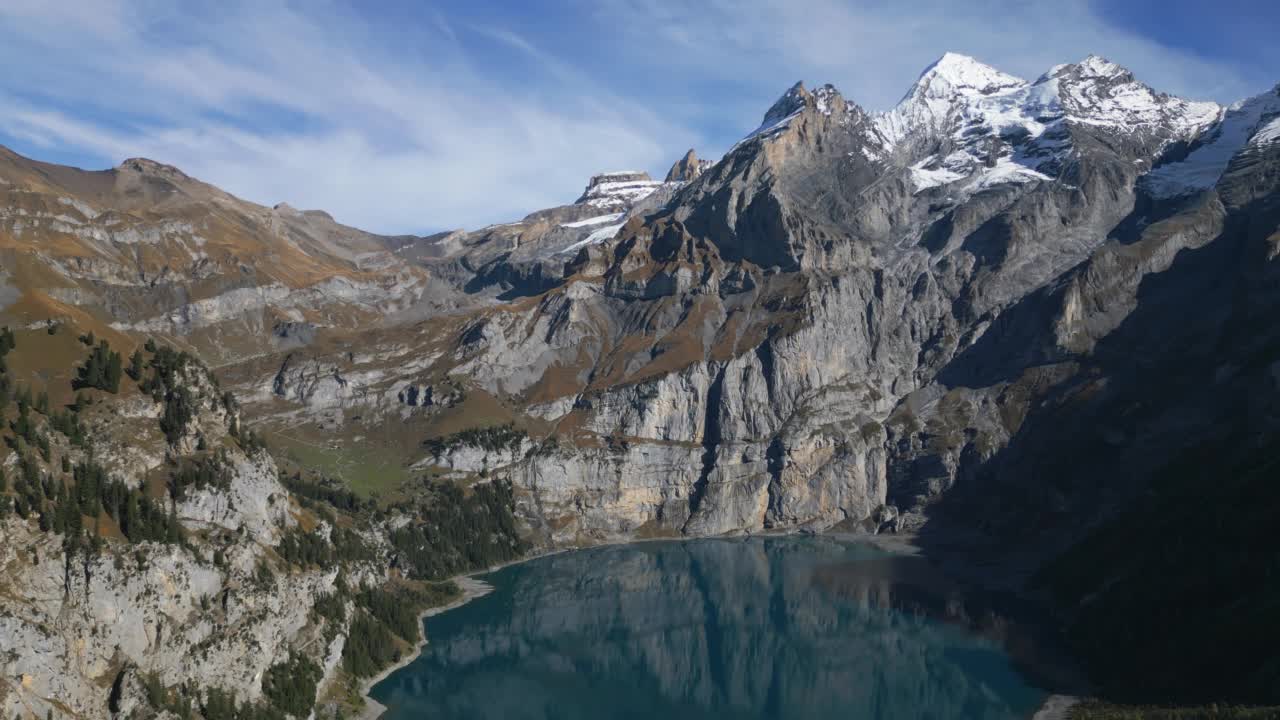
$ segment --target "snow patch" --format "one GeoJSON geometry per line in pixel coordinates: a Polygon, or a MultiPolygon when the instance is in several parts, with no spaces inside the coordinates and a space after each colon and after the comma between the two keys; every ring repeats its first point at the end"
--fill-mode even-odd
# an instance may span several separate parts
{"type": "Polygon", "coordinates": [[[592,232],[584,239],[578,242],[572,244],[557,252],[557,254],[567,254],[575,252],[580,249],[587,246],[602,243],[615,237],[620,230],[624,227],[625,222],[606,226],[592,232]]]}
{"type": "Polygon", "coordinates": [[[913,165],[910,169],[912,180],[918,193],[930,188],[948,184],[963,179],[965,175],[946,168],[927,169],[925,166],[933,162],[935,158],[931,157],[913,165]]]}
{"type": "Polygon", "coordinates": [[[1253,145],[1260,145],[1280,140],[1280,116],[1278,116],[1260,129],[1249,142],[1253,145]]]}
{"type": "Polygon", "coordinates": [[[577,228],[609,222],[614,222],[623,217],[624,213],[613,213],[593,217],[573,222],[559,224],[561,228],[577,228]]]}
{"type": "Polygon", "coordinates": [[[1182,160],[1161,165],[1142,178],[1142,186],[1153,196],[1159,198],[1177,197],[1204,191],[1216,185],[1232,158],[1248,144],[1260,144],[1275,140],[1280,134],[1280,92],[1273,91],[1233,105],[1213,131],[1182,160]]]}
{"type": "Polygon", "coordinates": [[[1006,158],[1001,158],[995,166],[977,176],[966,188],[972,191],[979,191],[1003,184],[1011,183],[1018,184],[1039,181],[1054,181],[1051,177],[1035,169],[1006,158]]]}

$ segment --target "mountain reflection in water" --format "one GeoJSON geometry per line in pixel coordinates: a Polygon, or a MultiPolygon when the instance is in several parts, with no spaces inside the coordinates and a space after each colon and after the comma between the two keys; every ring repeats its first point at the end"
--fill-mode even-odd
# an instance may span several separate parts
{"type": "Polygon", "coordinates": [[[486,577],[497,588],[489,595],[426,621],[430,642],[422,656],[375,687],[373,696],[389,708],[386,718],[567,718],[1026,718],[1046,697],[1018,671],[1005,650],[1013,627],[941,579],[920,559],[888,554],[869,545],[822,538],[755,538],[635,544],[560,554],[510,567],[486,577]]]}

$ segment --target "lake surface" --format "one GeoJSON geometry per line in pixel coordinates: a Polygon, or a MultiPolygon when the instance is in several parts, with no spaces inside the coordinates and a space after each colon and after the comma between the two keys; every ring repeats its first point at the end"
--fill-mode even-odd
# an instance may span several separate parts
{"type": "Polygon", "coordinates": [[[1048,695],[1029,680],[1012,657],[1032,645],[1014,624],[937,574],[924,559],[891,554],[868,544],[818,537],[680,541],[635,544],[560,554],[505,568],[483,578],[495,586],[493,593],[425,621],[429,642],[422,656],[375,687],[372,696],[388,707],[388,720],[487,718],[517,719],[854,718],[1027,718],[1048,695]]]}

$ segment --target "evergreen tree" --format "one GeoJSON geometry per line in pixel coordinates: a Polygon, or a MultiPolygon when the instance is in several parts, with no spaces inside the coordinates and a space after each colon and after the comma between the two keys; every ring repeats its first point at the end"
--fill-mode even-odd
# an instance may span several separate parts
{"type": "Polygon", "coordinates": [[[171,504],[169,514],[166,520],[165,531],[165,542],[172,544],[180,543],[183,539],[181,530],[181,526],[177,518],[176,511],[176,506],[171,504]]]}
{"type": "Polygon", "coordinates": [[[171,390],[166,394],[164,412],[160,420],[160,428],[170,443],[176,443],[183,435],[189,422],[194,416],[194,403],[190,393],[185,387],[178,387],[171,390]]]}
{"type": "Polygon", "coordinates": [[[136,382],[141,380],[143,369],[143,359],[141,351],[135,349],[134,353],[131,355],[129,365],[126,371],[129,377],[136,382]]]}
{"type": "Polygon", "coordinates": [[[35,431],[35,426],[30,417],[30,405],[28,400],[20,396],[18,407],[19,412],[17,418],[11,425],[15,435],[29,443],[34,444],[36,440],[35,431]]]}
{"type": "Polygon", "coordinates": [[[143,534],[142,518],[137,496],[130,492],[125,502],[123,517],[118,518],[122,531],[131,542],[141,541],[143,534]]]}
{"type": "Polygon", "coordinates": [[[122,375],[122,363],[120,353],[113,352],[109,354],[107,367],[105,373],[106,389],[110,392],[117,394],[122,375]]]}

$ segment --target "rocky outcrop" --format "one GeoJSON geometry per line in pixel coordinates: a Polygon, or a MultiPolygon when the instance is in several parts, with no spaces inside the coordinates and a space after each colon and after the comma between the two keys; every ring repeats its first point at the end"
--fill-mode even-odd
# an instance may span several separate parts
{"type": "MultiPolygon", "coordinates": [[[[419,450],[403,466],[468,482],[510,478],[525,523],[544,546],[646,536],[712,535],[775,529],[919,530],[947,522],[1005,539],[1025,557],[1052,556],[1152,489],[1195,438],[1244,469],[1276,433],[1276,259],[1280,252],[1280,147],[1275,90],[1227,110],[1158,93],[1101,57],[1056,67],[1030,83],[950,53],[928,69],[891,112],[872,116],[830,86],[790,88],[746,137],[710,166],[688,153],[659,184],[638,171],[596,175],[578,202],[535,212],[516,222],[422,238],[379,238],[337,225],[324,213],[252,206],[158,164],[133,160],[115,171],[80,174],[0,152],[0,217],[6,265],[40,270],[4,273],[0,311],[22,305],[21,328],[110,316],[117,331],[172,335],[214,362],[245,399],[245,418],[273,418],[364,437],[393,428],[419,450]]],[[[303,602],[332,586],[333,574],[302,570],[258,581],[271,545],[302,520],[265,455],[228,450],[225,484],[194,488],[171,508],[197,540],[85,558],[13,517],[0,526],[1,590],[20,610],[0,616],[0,636],[16,638],[0,686],[0,712],[44,715],[58,698],[80,716],[104,717],[102,688],[119,686],[117,715],[134,703],[145,672],[171,684],[232,682],[252,698],[265,667],[302,648],[332,669],[342,632],[320,638],[303,602]]],[[[164,410],[148,396],[127,396],[89,418],[94,457],[136,485],[200,449],[221,446],[241,418],[208,378],[187,378],[196,406],[191,423],[164,436],[155,427],[164,410]]],[[[1107,608],[1135,569],[1097,563],[1096,595],[1067,603],[1107,608]]],[[[387,564],[369,563],[356,576],[381,578],[387,564]]],[[[55,452],[86,457],[55,436],[55,452]]]]}
{"type": "MultiPolygon", "coordinates": [[[[1152,91],[1120,67],[1096,57],[1056,68],[1030,83],[959,56],[949,55],[930,67],[893,112],[872,117],[830,87],[792,87],[766,114],[760,126],[708,169],[691,154],[673,169],[675,187],[663,205],[620,226],[615,237],[585,247],[560,275],[544,274],[535,296],[474,314],[458,325],[445,352],[425,370],[475,385],[528,418],[540,443],[527,456],[496,459],[476,448],[451,465],[455,472],[502,469],[527,493],[526,516],[557,542],[645,533],[705,534],[790,527],[919,527],[937,501],[990,468],[1026,433],[1037,408],[1068,386],[1089,387],[1089,359],[1144,306],[1144,288],[1186,252],[1204,248],[1231,231],[1221,200],[1212,192],[1189,202],[1160,200],[1147,193],[1141,179],[1203,136],[1217,137],[1228,117],[1215,104],[1186,102],[1152,91]]],[[[645,182],[642,177],[599,176],[583,199],[614,183],[645,182]]],[[[1239,140],[1240,164],[1258,154],[1239,140]]]]}
{"type": "MultiPolygon", "coordinates": [[[[1044,406],[1106,391],[1098,360],[1149,309],[1148,290],[1190,253],[1208,251],[1239,232],[1265,235],[1267,263],[1278,248],[1271,213],[1275,91],[1229,110],[1156,92],[1114,63],[1092,56],[1027,81],[951,53],[928,68],[890,112],[870,115],[831,86],[793,86],[764,114],[761,124],[712,165],[687,152],[661,183],[632,171],[595,175],[578,201],[470,232],[378,240],[385,254],[321,214],[279,206],[268,211],[274,231],[308,252],[375,273],[333,273],[305,285],[288,281],[231,283],[127,327],[224,339],[246,324],[275,338],[259,358],[228,366],[253,415],[302,418],[334,430],[359,422],[368,433],[395,422],[426,438],[511,421],[531,438],[517,450],[455,445],[435,456],[425,447],[404,464],[461,477],[501,472],[521,488],[526,518],[555,541],[628,536],[640,532],[706,534],[773,528],[919,526],[939,500],[994,470],[1040,422],[1044,406]],[[273,329],[308,328],[296,337],[273,329]]],[[[40,222],[98,222],[106,208],[44,202],[40,222]]],[[[196,197],[194,180],[164,176],[196,197]]]]}
{"type": "Polygon", "coordinates": [[[706,170],[711,167],[714,163],[708,160],[700,160],[692,148],[686,154],[672,166],[665,177],[665,183],[687,183],[693,181],[706,170]]]}
{"type": "Polygon", "coordinates": [[[283,531],[295,526],[296,521],[292,514],[289,495],[279,483],[277,467],[266,454],[260,454],[254,457],[235,458],[225,470],[228,476],[226,488],[208,487],[191,490],[177,506],[177,515],[187,527],[211,527],[233,532],[269,546],[277,544],[283,531]]]}
{"type": "MultiPolygon", "coordinates": [[[[313,601],[333,591],[335,571],[279,575],[266,584],[255,579],[255,564],[264,551],[250,535],[232,535],[239,539],[218,549],[227,558],[225,567],[214,566],[202,551],[160,544],[143,544],[130,553],[85,556],[64,554],[59,536],[33,531],[26,522],[10,517],[0,528],[5,541],[0,548],[7,612],[0,614],[0,636],[7,638],[0,706],[9,716],[34,717],[66,713],[89,718],[109,718],[108,697],[114,683],[152,672],[166,688],[192,683],[199,688],[223,688],[250,702],[261,697],[261,676],[269,666],[288,659],[290,652],[310,645],[323,657],[328,651],[309,616],[313,601]]],[[[117,712],[128,711],[123,702],[117,712]]]]}

